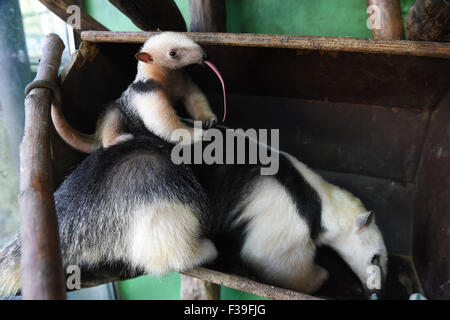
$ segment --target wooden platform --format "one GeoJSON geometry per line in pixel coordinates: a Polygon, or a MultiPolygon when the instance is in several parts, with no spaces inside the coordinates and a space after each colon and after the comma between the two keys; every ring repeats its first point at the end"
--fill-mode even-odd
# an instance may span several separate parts
{"type": "MultiPolygon", "coordinates": [[[[446,58],[450,57],[450,43],[423,42],[390,40],[377,40],[359,39],[343,37],[315,37],[288,35],[283,35],[224,33],[208,33],[197,32],[188,34],[195,41],[202,45],[217,45],[236,46],[257,47],[280,48],[333,51],[389,54],[434,57],[442,57],[446,58]]],[[[82,40],[90,42],[115,43],[144,43],[153,32],[115,32],[93,31],[86,31],[81,34],[82,40]]]]}

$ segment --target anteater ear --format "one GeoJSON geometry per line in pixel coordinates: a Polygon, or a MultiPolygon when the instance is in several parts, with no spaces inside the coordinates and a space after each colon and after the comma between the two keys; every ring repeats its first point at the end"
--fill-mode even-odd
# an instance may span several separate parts
{"type": "Polygon", "coordinates": [[[140,52],[135,55],[136,59],[145,63],[151,63],[153,60],[152,56],[148,53],[144,52],[140,52]]]}
{"type": "Polygon", "coordinates": [[[374,214],[372,211],[368,211],[370,212],[360,213],[356,218],[354,224],[355,229],[353,229],[357,232],[361,231],[368,226],[373,222],[374,222],[375,215],[374,214]]]}

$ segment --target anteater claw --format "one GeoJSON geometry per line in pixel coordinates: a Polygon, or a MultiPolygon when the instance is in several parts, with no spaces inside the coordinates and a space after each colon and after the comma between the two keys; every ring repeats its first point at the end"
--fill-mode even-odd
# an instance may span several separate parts
{"type": "Polygon", "coordinates": [[[203,129],[207,130],[208,129],[212,128],[216,126],[218,121],[216,116],[214,116],[210,118],[204,121],[203,121],[202,125],[203,129]]]}

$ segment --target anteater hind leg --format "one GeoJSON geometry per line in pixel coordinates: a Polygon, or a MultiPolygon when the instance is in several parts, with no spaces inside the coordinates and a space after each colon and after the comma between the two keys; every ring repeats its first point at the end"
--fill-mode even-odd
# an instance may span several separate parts
{"type": "Polygon", "coordinates": [[[129,133],[125,133],[123,123],[123,117],[119,109],[113,106],[106,110],[106,111],[101,117],[98,122],[97,134],[101,140],[103,148],[107,148],[112,146],[132,139],[133,135],[129,133]]]}
{"type": "Polygon", "coordinates": [[[317,292],[328,279],[329,275],[328,271],[320,266],[315,264],[313,264],[307,272],[303,272],[299,275],[297,279],[293,279],[293,289],[300,292],[309,293],[313,293],[317,292]]]}
{"type": "Polygon", "coordinates": [[[133,265],[143,268],[150,274],[159,275],[163,275],[169,272],[178,272],[193,268],[205,263],[210,262],[216,258],[217,252],[215,247],[212,242],[207,239],[200,237],[200,224],[197,217],[192,209],[184,204],[166,201],[158,201],[158,203],[143,206],[136,211],[135,216],[135,220],[131,227],[129,240],[130,252],[130,259],[133,265]]]}

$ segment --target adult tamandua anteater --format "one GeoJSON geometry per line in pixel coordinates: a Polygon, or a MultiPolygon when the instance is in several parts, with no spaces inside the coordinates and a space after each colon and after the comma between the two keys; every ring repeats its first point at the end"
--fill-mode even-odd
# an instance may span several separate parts
{"type": "MultiPolygon", "coordinates": [[[[334,249],[350,267],[361,281],[365,292],[369,295],[381,291],[373,288],[374,270],[379,270],[379,280],[382,285],[387,272],[387,253],[382,235],[375,222],[374,214],[366,209],[360,200],[349,192],[327,182],[311,169],[294,157],[286,153],[271,149],[272,152],[279,153],[279,171],[273,176],[261,176],[261,165],[216,164],[212,165],[193,165],[194,172],[209,198],[212,213],[207,235],[215,244],[220,254],[215,265],[226,265],[225,269],[233,269],[238,259],[264,282],[307,293],[316,292],[328,278],[328,272],[314,262],[317,247],[326,245],[334,249]]],[[[251,143],[257,143],[259,148],[267,148],[267,146],[250,139],[251,143]]],[[[220,127],[223,135],[226,128],[220,127]]]]}
{"type": "MultiPolygon", "coordinates": [[[[52,107],[52,119],[58,133],[64,141],[74,148],[85,153],[89,153],[101,147],[107,147],[130,139],[135,135],[148,130],[167,141],[176,142],[180,141],[171,141],[171,133],[177,129],[184,129],[187,134],[193,137],[193,130],[182,122],[178,117],[173,107],[178,101],[183,102],[189,114],[196,120],[203,121],[205,128],[210,128],[217,122],[217,118],[212,111],[207,99],[200,89],[188,76],[183,68],[195,64],[205,64],[212,68],[219,77],[224,88],[223,80],[216,67],[206,60],[207,56],[202,48],[186,35],[172,32],[165,32],[150,37],[136,56],[138,60],[137,74],[135,80],[123,93],[120,98],[108,105],[98,120],[96,133],[91,135],[85,134],[76,130],[65,120],[58,101],[52,107]]],[[[198,135],[194,137],[194,141],[202,140],[201,130],[198,135]]],[[[187,137],[180,137],[181,141],[187,137]]]]}
{"type": "MultiPolygon", "coordinates": [[[[177,166],[170,161],[170,146],[160,139],[149,136],[143,140],[138,138],[104,149],[100,149],[88,156],[72,174],[68,177],[54,194],[64,268],[73,265],[82,268],[81,278],[83,282],[83,270],[95,269],[99,266],[122,266],[127,274],[138,274],[145,273],[160,275],[174,271],[183,271],[214,260],[217,254],[215,247],[211,241],[203,237],[203,227],[206,218],[210,215],[207,197],[189,168],[183,165],[177,166]]],[[[20,290],[19,275],[21,254],[19,233],[0,249],[0,297],[14,295],[20,290]]]]}
{"type": "MultiPolygon", "coordinates": [[[[279,171],[273,176],[261,176],[261,165],[193,165],[195,177],[183,166],[174,166],[168,157],[172,146],[158,141],[139,138],[92,154],[64,183],[55,194],[65,264],[111,264],[122,261],[131,271],[139,267],[147,272],[159,273],[163,270],[177,270],[212,260],[215,254],[214,246],[206,239],[213,240],[220,253],[218,263],[238,264],[238,260],[224,261],[228,256],[236,256],[248,266],[264,281],[303,292],[313,293],[327,280],[328,272],[313,262],[317,246],[327,245],[336,250],[358,276],[366,290],[370,292],[368,267],[377,266],[384,278],[387,270],[387,255],[382,236],[374,220],[374,215],[366,210],[360,200],[345,190],[328,183],[298,160],[288,154],[280,152],[279,171]],[[194,262],[180,251],[175,259],[165,256],[167,262],[175,260],[176,265],[159,264],[157,259],[152,261],[153,248],[157,253],[170,252],[173,237],[161,237],[155,241],[150,234],[161,226],[151,226],[155,215],[165,230],[180,230],[180,236],[187,232],[187,236],[178,238],[176,243],[184,249],[202,247],[203,255],[194,262]],[[200,223],[206,240],[198,240],[200,236],[200,223]],[[167,220],[160,214],[164,209],[169,212],[167,220]]],[[[19,239],[16,237],[0,251],[0,287],[3,294],[12,294],[18,287],[18,272],[20,257],[19,239]]],[[[195,256],[189,249],[190,257],[195,256]]],[[[169,234],[177,237],[177,232],[169,234]]]]}

